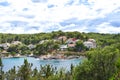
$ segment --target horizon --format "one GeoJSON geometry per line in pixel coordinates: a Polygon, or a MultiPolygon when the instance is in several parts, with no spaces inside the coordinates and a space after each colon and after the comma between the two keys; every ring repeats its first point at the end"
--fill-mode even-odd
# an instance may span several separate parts
{"type": "Polygon", "coordinates": [[[92,32],[85,32],[73,31],[65,31],[59,30],[57,31],[45,32],[32,33],[0,33],[1,34],[5,34],[9,35],[7,34],[14,35],[28,35],[41,34],[43,33],[48,34],[54,32],[62,31],[63,33],[72,32],[78,32],[83,34],[83,33],[87,34],[91,33],[96,34],[111,34],[109,35],[116,34],[114,35],[120,34],[120,33],[104,33],[92,32]]]}
{"type": "Polygon", "coordinates": [[[71,32],[75,31],[89,33],[91,32],[96,33],[115,34],[120,33],[120,0],[76,0],[21,0],[17,1],[13,0],[0,0],[0,33],[15,34],[29,34],[46,33],[54,31],[58,31],[60,30],[64,32],[71,32]]]}

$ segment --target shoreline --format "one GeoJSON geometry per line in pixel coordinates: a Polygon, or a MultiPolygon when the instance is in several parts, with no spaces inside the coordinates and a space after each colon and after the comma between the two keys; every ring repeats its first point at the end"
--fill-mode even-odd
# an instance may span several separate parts
{"type": "Polygon", "coordinates": [[[36,56],[34,55],[31,56],[27,55],[29,56],[23,55],[19,55],[21,56],[14,56],[2,57],[0,57],[5,59],[10,58],[18,58],[31,57],[35,58],[39,60],[59,60],[57,59],[65,60],[74,59],[85,58],[85,56],[79,56],[75,55],[69,56],[62,56],[61,58],[61,56],[47,55],[36,56]]]}

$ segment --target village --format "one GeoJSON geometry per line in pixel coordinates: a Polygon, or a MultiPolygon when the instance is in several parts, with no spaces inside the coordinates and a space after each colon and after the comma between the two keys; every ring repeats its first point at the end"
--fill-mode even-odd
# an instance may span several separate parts
{"type": "MultiPolygon", "coordinates": [[[[39,55],[40,56],[33,54],[35,53],[31,50],[34,50],[38,44],[44,44],[45,42],[49,42],[49,40],[42,40],[37,44],[32,44],[26,45],[19,41],[13,41],[10,43],[5,42],[7,43],[4,43],[0,44],[0,54],[1,54],[0,56],[5,58],[16,57],[22,57],[26,56],[35,57],[37,58],[46,60],[47,59],[68,59],[77,58],[81,57],[77,55],[73,55],[67,56],[63,54],[68,51],[70,49],[74,49],[76,47],[76,43],[82,40],[74,38],[68,38],[65,36],[60,36],[56,39],[51,40],[54,42],[61,42],[58,46],[58,48],[57,49],[52,51],[51,53],[39,55]],[[30,50],[29,54],[26,54],[22,55],[20,49],[18,53],[14,53],[14,55],[10,54],[9,50],[8,50],[11,46],[15,46],[16,45],[24,45],[30,50]]],[[[96,46],[96,41],[93,39],[89,39],[87,40],[82,42],[82,44],[87,48],[85,49],[89,49],[96,48],[97,44],[96,46]]],[[[78,52],[79,52],[83,51],[81,49],[83,48],[79,47],[80,45],[78,46],[79,48],[78,52]]],[[[69,51],[69,53],[72,53],[72,51],[69,51]]],[[[75,53],[74,51],[73,54],[75,53]]]]}

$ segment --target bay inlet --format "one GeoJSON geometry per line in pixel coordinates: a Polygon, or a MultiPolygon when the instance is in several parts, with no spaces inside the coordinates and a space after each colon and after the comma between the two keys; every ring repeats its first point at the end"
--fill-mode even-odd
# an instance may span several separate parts
{"type": "Polygon", "coordinates": [[[81,61],[82,63],[83,58],[81,57],[82,58],[68,59],[60,59],[46,60],[42,60],[32,57],[23,57],[19,58],[2,58],[2,62],[4,67],[3,66],[3,71],[5,71],[5,72],[9,70],[15,66],[17,70],[18,66],[20,66],[24,63],[24,59],[27,59],[29,63],[32,63],[33,64],[32,69],[37,68],[39,70],[40,69],[40,65],[42,65],[43,66],[48,64],[54,66],[52,67],[57,67],[57,69],[65,68],[63,69],[68,70],[70,70],[71,63],[72,64],[75,66],[79,64],[81,61]]]}

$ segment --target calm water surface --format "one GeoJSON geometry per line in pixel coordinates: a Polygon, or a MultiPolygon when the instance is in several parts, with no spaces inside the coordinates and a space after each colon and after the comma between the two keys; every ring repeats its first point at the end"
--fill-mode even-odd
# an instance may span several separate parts
{"type": "Polygon", "coordinates": [[[18,67],[16,66],[20,66],[24,63],[24,59],[27,59],[29,63],[33,63],[33,65],[32,69],[36,68],[39,69],[40,69],[40,65],[44,65],[48,64],[53,65],[53,66],[59,68],[57,69],[64,68],[67,70],[70,70],[70,66],[71,64],[76,65],[80,63],[83,59],[84,58],[76,59],[72,59],[66,60],[68,59],[64,60],[59,59],[57,60],[41,60],[31,57],[24,57],[22,58],[3,58],[2,61],[4,66],[3,69],[4,71],[8,71],[9,70],[15,66],[18,67]]]}

